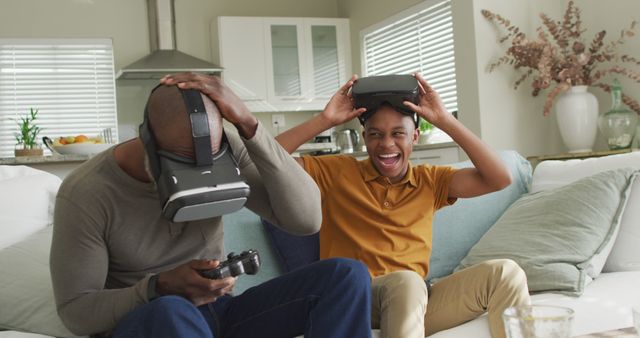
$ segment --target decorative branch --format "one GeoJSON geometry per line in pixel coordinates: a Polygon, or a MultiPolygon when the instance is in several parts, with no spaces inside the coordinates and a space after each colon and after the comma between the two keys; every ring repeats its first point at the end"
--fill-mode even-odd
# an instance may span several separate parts
{"type": "MultiPolygon", "coordinates": [[[[622,30],[618,38],[607,43],[604,38],[608,35],[605,30],[597,32],[589,42],[581,36],[587,30],[582,28],[581,10],[570,0],[561,21],[557,21],[543,13],[539,14],[543,24],[536,29],[536,38],[528,39],[523,32],[506,18],[485,9],[481,11],[485,18],[505,30],[505,35],[500,38],[500,43],[511,40],[505,54],[496,61],[489,64],[488,71],[492,73],[498,66],[509,65],[520,73],[514,84],[515,90],[528,79],[532,78],[533,96],[537,96],[542,90],[550,89],[545,102],[544,115],[548,115],[556,96],[565,91],[571,86],[586,85],[608,90],[607,84],[600,82],[609,74],[621,74],[640,84],[640,73],[623,67],[622,63],[640,65],[640,60],[629,55],[619,55],[616,50],[629,38],[634,37],[637,23],[634,19],[630,25],[622,30]],[[604,66],[604,69],[599,69],[598,66],[604,66]]],[[[637,101],[624,94],[623,102],[640,114],[637,101]]]]}

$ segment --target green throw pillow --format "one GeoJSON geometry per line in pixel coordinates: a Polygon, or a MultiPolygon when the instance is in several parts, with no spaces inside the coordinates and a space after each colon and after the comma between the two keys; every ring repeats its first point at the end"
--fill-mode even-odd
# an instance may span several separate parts
{"type": "MultiPolygon", "coordinates": [[[[603,172],[555,189],[525,195],[512,204],[498,220],[469,252],[459,265],[457,270],[491,259],[508,258],[517,262],[527,274],[529,290],[533,292],[559,292],[574,295],[581,295],[588,277],[587,270],[593,269],[594,257],[601,253],[614,238],[628,195],[629,187],[640,171],[636,169],[626,168],[603,172]]],[[[596,277],[602,268],[597,269],[596,277]]]]}

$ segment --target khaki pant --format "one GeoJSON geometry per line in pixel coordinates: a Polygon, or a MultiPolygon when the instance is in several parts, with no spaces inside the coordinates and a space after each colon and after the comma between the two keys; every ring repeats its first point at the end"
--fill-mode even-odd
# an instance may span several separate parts
{"type": "Polygon", "coordinates": [[[381,338],[422,338],[443,330],[451,328],[471,320],[487,312],[493,338],[505,338],[505,333],[501,316],[504,310],[510,306],[528,304],[530,300],[524,272],[515,262],[505,259],[487,261],[457,272],[440,280],[431,287],[431,294],[427,295],[427,288],[421,276],[411,271],[398,271],[374,278],[372,282],[372,328],[381,330],[381,338]]]}

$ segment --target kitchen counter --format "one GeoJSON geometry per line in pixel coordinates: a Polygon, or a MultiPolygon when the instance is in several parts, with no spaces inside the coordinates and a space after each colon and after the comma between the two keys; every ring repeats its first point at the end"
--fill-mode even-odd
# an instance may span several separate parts
{"type": "MultiPolygon", "coordinates": [[[[457,149],[458,145],[454,142],[447,142],[443,143],[423,144],[417,144],[413,146],[413,152],[417,151],[433,149],[438,149],[456,147],[457,149]]],[[[351,155],[357,157],[364,157],[369,155],[366,151],[355,151],[351,153],[343,153],[346,155],[351,155]]]]}
{"type": "Polygon", "coordinates": [[[0,158],[0,165],[22,165],[56,163],[65,163],[84,162],[91,157],[88,155],[80,155],[74,154],[72,155],[34,156],[26,156],[14,157],[0,158]]]}
{"type": "MultiPolygon", "coordinates": [[[[314,150],[327,149],[335,150],[340,154],[349,155],[357,157],[365,157],[369,155],[365,150],[356,151],[349,153],[341,153],[334,143],[321,143],[317,144],[309,143],[303,145],[294,152],[294,156],[299,156],[310,155],[314,150]],[[323,147],[316,145],[327,145],[323,147]]],[[[456,148],[459,146],[454,142],[443,142],[441,143],[421,144],[417,144],[413,146],[413,152],[417,151],[433,149],[437,149],[450,148],[454,147],[456,148]]]]}
{"type": "MultiPolygon", "coordinates": [[[[76,167],[91,157],[91,155],[75,155],[23,156],[25,157],[12,157],[0,158],[0,165],[25,165],[49,172],[63,178],[76,167]]],[[[417,164],[425,161],[434,164],[447,163],[451,163],[458,160],[458,145],[454,142],[441,142],[443,143],[421,144],[413,145],[412,163],[417,164]]],[[[319,143],[317,144],[309,143],[302,146],[293,154],[294,156],[309,155],[317,150],[327,149],[338,151],[335,143],[319,143]]],[[[368,157],[367,151],[358,151],[343,154],[353,156],[359,159],[363,159],[368,157]]]]}

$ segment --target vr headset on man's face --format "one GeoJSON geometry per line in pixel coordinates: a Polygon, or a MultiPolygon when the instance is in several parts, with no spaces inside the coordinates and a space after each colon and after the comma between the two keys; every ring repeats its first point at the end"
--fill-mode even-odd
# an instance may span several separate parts
{"type": "Polygon", "coordinates": [[[381,105],[386,104],[391,106],[399,112],[412,118],[417,129],[419,121],[418,115],[413,111],[404,105],[402,101],[408,101],[418,105],[419,101],[420,89],[417,79],[411,75],[384,75],[382,76],[373,76],[360,78],[354,84],[351,89],[351,93],[354,100],[354,104],[355,108],[366,108],[367,110],[358,117],[362,125],[374,114],[381,105]]]}
{"type": "Polygon", "coordinates": [[[251,190],[241,175],[226,136],[222,130],[220,149],[212,155],[209,123],[205,107],[199,91],[190,89],[181,90],[184,101],[191,123],[195,154],[195,159],[183,157],[157,148],[155,137],[150,127],[148,112],[148,107],[145,108],[144,120],[139,129],[140,135],[148,156],[150,169],[156,182],[161,203],[163,216],[173,222],[183,222],[211,218],[236,211],[243,207],[251,190]]]}

